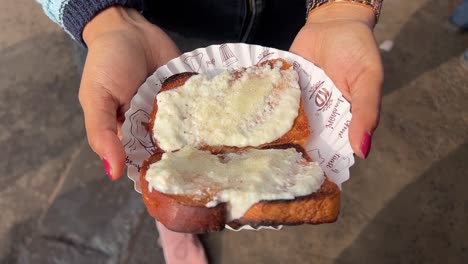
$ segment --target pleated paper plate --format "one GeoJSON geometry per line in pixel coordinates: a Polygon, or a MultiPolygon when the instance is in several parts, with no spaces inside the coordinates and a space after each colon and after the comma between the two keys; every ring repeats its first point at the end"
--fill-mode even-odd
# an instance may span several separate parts
{"type": "MultiPolygon", "coordinates": [[[[233,70],[254,65],[270,59],[281,58],[287,60],[298,73],[302,94],[312,133],[309,141],[306,146],[307,151],[314,161],[318,162],[327,176],[341,188],[341,184],[350,178],[349,168],[354,164],[354,158],[348,137],[348,129],[351,118],[350,105],[323,70],[299,56],[289,52],[261,46],[237,43],[228,43],[220,45],[214,45],[188,52],[160,67],[141,86],[131,102],[130,108],[125,115],[125,121],[122,127],[123,137],[122,141],[127,155],[128,177],[134,182],[136,191],[141,193],[139,178],[139,172],[143,161],[156,151],[150,136],[144,125],[149,120],[155,98],[164,80],[175,74],[183,72],[196,72],[213,76],[226,69],[233,70]]],[[[254,228],[246,226],[237,230],[254,228]]]]}

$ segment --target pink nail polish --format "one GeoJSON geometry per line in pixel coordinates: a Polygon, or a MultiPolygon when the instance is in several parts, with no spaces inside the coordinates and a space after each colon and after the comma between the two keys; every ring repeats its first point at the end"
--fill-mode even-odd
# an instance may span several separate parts
{"type": "Polygon", "coordinates": [[[371,140],[372,136],[371,133],[367,132],[368,133],[365,133],[361,143],[361,152],[364,158],[368,158],[367,157],[370,151],[371,145],[371,140]]]}
{"type": "Polygon", "coordinates": [[[113,179],[111,168],[109,163],[106,158],[103,158],[102,160],[105,171],[110,180],[114,180],[113,179]]]}

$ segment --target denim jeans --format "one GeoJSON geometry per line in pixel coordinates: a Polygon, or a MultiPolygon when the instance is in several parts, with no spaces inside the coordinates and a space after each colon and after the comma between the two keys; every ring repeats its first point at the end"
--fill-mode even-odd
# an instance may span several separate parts
{"type": "Polygon", "coordinates": [[[468,28],[468,0],[464,0],[454,11],[451,18],[452,22],[458,27],[462,29],[467,30],[468,28]]]}

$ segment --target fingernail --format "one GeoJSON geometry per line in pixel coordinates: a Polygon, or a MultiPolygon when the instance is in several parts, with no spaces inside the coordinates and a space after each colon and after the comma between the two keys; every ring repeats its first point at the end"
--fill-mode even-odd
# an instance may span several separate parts
{"type": "Polygon", "coordinates": [[[364,158],[367,158],[368,155],[370,150],[371,144],[371,140],[372,136],[371,133],[367,132],[364,135],[364,136],[361,143],[361,152],[364,158]]]}
{"type": "Polygon", "coordinates": [[[109,163],[106,158],[103,158],[102,160],[105,171],[110,180],[113,180],[112,171],[109,163]]]}

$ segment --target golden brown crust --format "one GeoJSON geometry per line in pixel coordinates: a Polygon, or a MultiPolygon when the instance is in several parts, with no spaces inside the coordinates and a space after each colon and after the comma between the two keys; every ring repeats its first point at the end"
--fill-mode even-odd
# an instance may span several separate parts
{"type": "Polygon", "coordinates": [[[234,221],[235,223],[244,225],[246,224],[258,226],[259,225],[284,225],[315,224],[335,222],[339,213],[340,197],[340,192],[337,185],[326,179],[322,185],[319,191],[307,196],[297,198],[291,201],[278,200],[274,201],[262,201],[253,205],[241,218],[234,221]]]}
{"type": "MultiPolygon", "coordinates": [[[[340,192],[337,185],[326,179],[318,191],[310,195],[290,200],[262,201],[255,204],[239,219],[226,223],[227,208],[225,203],[209,208],[204,205],[210,200],[214,193],[207,193],[205,199],[195,200],[193,196],[164,194],[155,190],[149,191],[147,182],[145,178],[146,172],[149,165],[159,160],[163,152],[154,155],[144,162],[141,170],[140,179],[143,199],[149,213],[160,222],[173,231],[189,233],[201,233],[219,231],[227,224],[233,227],[237,227],[246,224],[253,226],[276,225],[316,224],[336,221],[339,212],[340,202],[340,192]]],[[[312,161],[303,148],[310,136],[310,129],[302,98],[301,97],[299,112],[290,131],[275,141],[260,146],[257,148],[280,148],[295,147],[307,160],[312,161]]],[[[187,72],[174,75],[166,80],[161,87],[161,92],[177,88],[184,84],[189,78],[197,73],[187,72]]],[[[241,151],[252,147],[242,148],[223,146],[202,146],[200,149],[209,151],[214,154],[241,151]]],[[[151,134],[158,109],[157,100],[155,100],[148,129],[151,134]]],[[[272,66],[279,61],[283,63],[281,69],[287,69],[292,66],[284,60],[278,59],[262,63],[272,66]]],[[[242,70],[236,73],[241,77],[242,70]]]]}
{"type": "MultiPolygon", "coordinates": [[[[171,195],[161,193],[153,189],[150,193],[145,177],[148,166],[161,158],[162,154],[154,154],[142,167],[140,178],[143,199],[150,214],[169,229],[179,232],[192,233],[201,233],[219,231],[223,229],[226,223],[227,208],[225,204],[219,204],[215,207],[208,208],[204,206],[210,199],[213,194],[207,194],[206,199],[200,200],[194,200],[193,197],[185,195],[171,195]]],[[[340,202],[340,192],[337,185],[327,179],[326,178],[319,190],[311,195],[300,197],[290,200],[260,201],[252,206],[240,219],[236,219],[228,224],[234,226],[248,224],[253,226],[276,225],[316,224],[334,222],[339,214],[340,202]]],[[[311,160],[303,148],[297,145],[284,145],[274,147],[285,148],[294,147],[302,153],[307,160],[311,160]]]]}
{"type": "Polygon", "coordinates": [[[140,174],[140,183],[143,200],[148,211],[153,217],[163,224],[169,229],[175,231],[189,233],[200,233],[220,231],[225,224],[226,212],[226,204],[218,204],[217,206],[209,208],[204,205],[209,201],[209,197],[203,200],[194,200],[193,197],[186,195],[174,195],[166,194],[153,190],[150,191],[148,187],[149,185],[145,178],[146,173],[149,165],[161,159],[162,153],[152,155],[148,160],[144,162],[140,174]]]}
{"type": "MultiPolygon", "coordinates": [[[[159,92],[163,92],[169,90],[177,88],[183,85],[188,79],[194,75],[197,75],[197,73],[191,72],[186,72],[182,73],[176,74],[166,79],[163,83],[161,88],[159,92]]],[[[150,134],[154,134],[152,132],[154,125],[158,108],[157,100],[155,99],[153,104],[153,108],[150,116],[150,120],[149,125],[147,128],[150,133],[150,134]]]]}
{"type": "MultiPolygon", "coordinates": [[[[298,144],[305,147],[310,135],[310,128],[305,109],[303,100],[301,96],[298,115],[294,121],[291,129],[285,134],[273,142],[257,146],[261,148],[274,145],[291,144],[298,144]]],[[[165,80],[161,88],[160,92],[175,89],[181,86],[191,77],[198,74],[197,73],[189,72],[183,72],[185,73],[176,74],[165,80]]],[[[156,117],[158,108],[157,101],[155,99],[148,129],[152,134],[152,130],[156,117]]],[[[287,61],[280,59],[275,60],[270,60],[261,64],[269,64],[272,68],[277,61],[281,61],[282,65],[281,69],[284,70],[288,69],[292,66],[287,61]]],[[[218,146],[210,146],[206,148],[215,148],[225,152],[221,149],[237,149],[236,147],[218,146]]],[[[242,70],[238,72],[242,75],[242,70]]],[[[205,149],[205,146],[200,148],[205,149]]]]}

